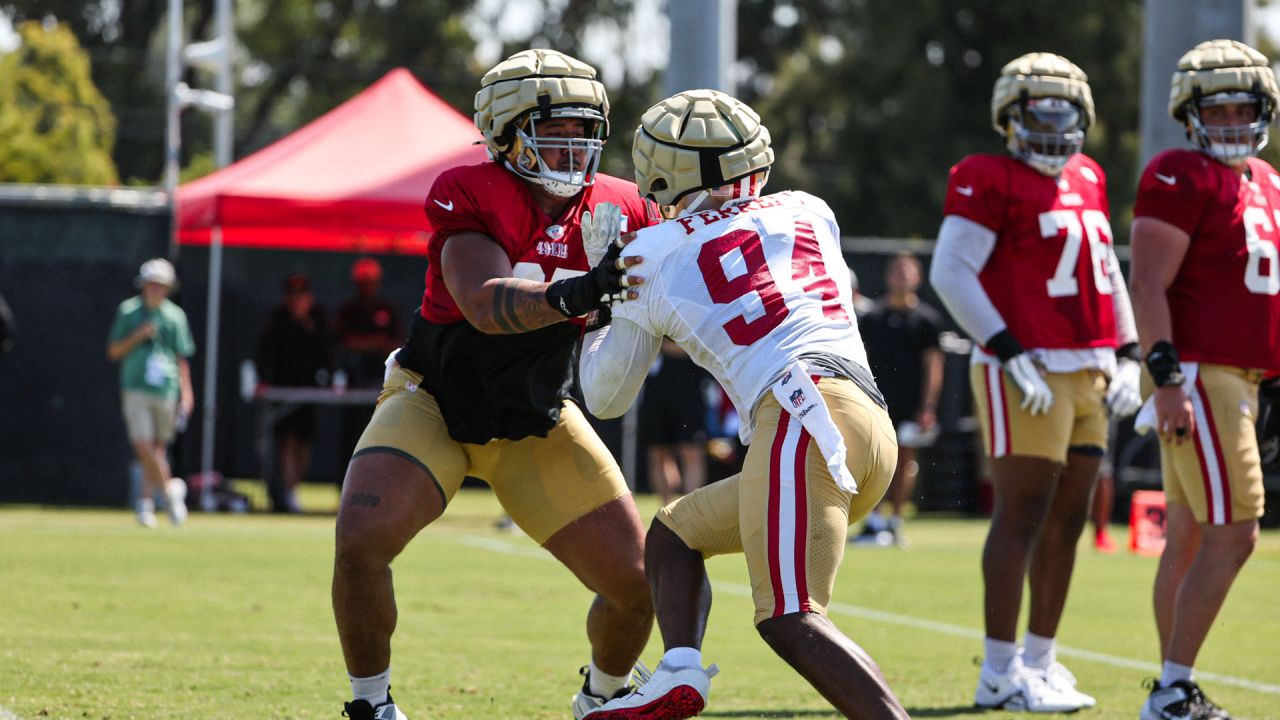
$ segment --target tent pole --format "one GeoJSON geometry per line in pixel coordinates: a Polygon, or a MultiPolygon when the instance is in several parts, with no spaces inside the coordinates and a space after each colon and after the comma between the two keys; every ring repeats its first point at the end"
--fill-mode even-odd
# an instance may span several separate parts
{"type": "Polygon", "coordinates": [[[214,225],[211,230],[209,252],[209,280],[207,300],[207,322],[205,344],[204,398],[202,412],[202,438],[201,467],[203,481],[200,502],[201,509],[209,513],[217,509],[212,486],[217,407],[217,370],[219,363],[219,332],[223,250],[222,229],[220,225],[214,225]]]}

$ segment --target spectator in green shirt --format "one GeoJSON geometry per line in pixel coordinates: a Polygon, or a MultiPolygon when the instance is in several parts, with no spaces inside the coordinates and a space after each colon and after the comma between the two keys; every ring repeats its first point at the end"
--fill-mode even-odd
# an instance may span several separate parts
{"type": "Polygon", "coordinates": [[[107,346],[108,359],[121,364],[121,388],[123,412],[130,441],[142,468],[143,492],[136,509],[138,522],[145,527],[155,527],[156,520],[153,496],[159,490],[167,497],[170,520],[177,526],[186,519],[185,485],[181,479],[171,477],[167,452],[181,418],[189,417],[194,405],[188,358],[194,353],[195,346],[184,310],[167,298],[177,285],[175,270],[167,260],[156,258],[144,262],[135,281],[141,293],[122,302],[117,311],[107,346]]]}

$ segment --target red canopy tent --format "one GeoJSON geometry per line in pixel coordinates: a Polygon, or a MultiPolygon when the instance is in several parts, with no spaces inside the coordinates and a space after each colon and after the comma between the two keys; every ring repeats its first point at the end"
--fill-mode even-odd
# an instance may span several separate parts
{"type": "Polygon", "coordinates": [[[485,160],[485,146],[473,144],[481,137],[470,118],[458,112],[420,84],[405,68],[395,69],[345,103],[279,141],[227,167],[179,188],[177,200],[178,243],[207,246],[214,226],[221,228],[223,246],[385,253],[424,254],[430,229],[421,206],[434,179],[446,168],[485,160]]]}
{"type": "MultiPolygon", "coordinates": [[[[223,246],[425,255],[430,229],[422,204],[437,175],[452,166],[480,162],[488,156],[484,146],[475,144],[481,137],[473,123],[424,87],[405,69],[395,69],[355,97],[283,139],[235,163],[178,189],[176,201],[177,241],[184,245],[210,245],[209,289],[202,441],[202,468],[205,479],[212,477],[218,371],[218,334],[223,246]]],[[[204,482],[200,506],[209,509],[213,505],[212,482],[204,482]]]]}

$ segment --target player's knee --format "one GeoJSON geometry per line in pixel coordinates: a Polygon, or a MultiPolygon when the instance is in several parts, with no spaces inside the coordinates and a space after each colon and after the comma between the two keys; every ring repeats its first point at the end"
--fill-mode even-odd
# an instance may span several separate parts
{"type": "Polygon", "coordinates": [[[1251,532],[1237,532],[1225,533],[1218,537],[1210,537],[1205,539],[1202,552],[1207,553],[1213,563],[1238,567],[1243,566],[1255,549],[1258,537],[1258,533],[1255,523],[1251,532]]]}
{"type": "Polygon", "coordinates": [[[340,512],[336,523],[335,540],[335,559],[338,564],[351,566],[368,565],[386,565],[397,556],[407,543],[407,539],[401,537],[392,523],[381,522],[367,514],[344,512],[340,512]]]}
{"type": "Polygon", "coordinates": [[[819,616],[811,612],[794,612],[764,619],[756,625],[756,629],[761,638],[781,657],[786,658],[799,646],[807,645],[818,632],[813,626],[819,616]]]}

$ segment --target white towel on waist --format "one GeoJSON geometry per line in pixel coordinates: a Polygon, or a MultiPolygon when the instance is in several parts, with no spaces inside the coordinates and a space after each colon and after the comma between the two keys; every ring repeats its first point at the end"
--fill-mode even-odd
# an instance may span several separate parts
{"type": "Polygon", "coordinates": [[[856,481],[846,467],[847,450],[843,438],[834,422],[829,409],[810,376],[807,365],[802,361],[792,365],[772,387],[772,391],[781,407],[792,415],[815,440],[837,485],[842,489],[853,494],[858,493],[856,481]]]}

